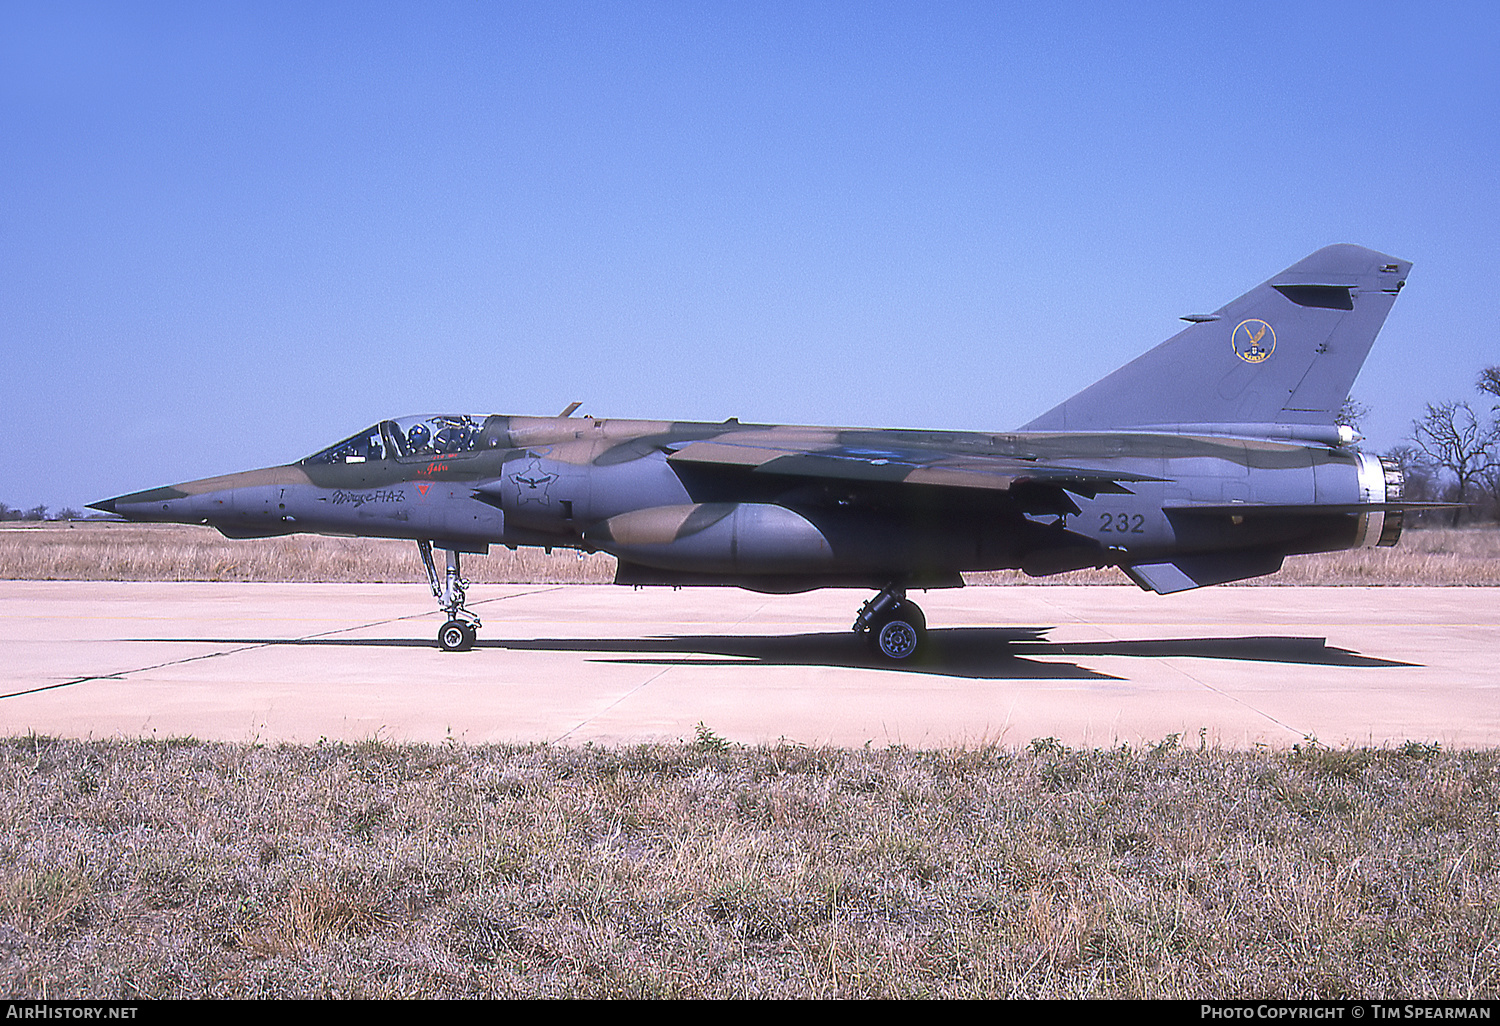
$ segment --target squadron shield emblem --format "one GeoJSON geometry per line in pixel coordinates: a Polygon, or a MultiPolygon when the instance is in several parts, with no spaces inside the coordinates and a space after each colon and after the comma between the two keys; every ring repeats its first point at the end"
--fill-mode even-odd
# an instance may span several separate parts
{"type": "Polygon", "coordinates": [[[1257,319],[1249,319],[1236,326],[1231,337],[1231,342],[1237,356],[1248,363],[1257,364],[1264,361],[1273,354],[1275,347],[1275,332],[1267,322],[1257,319]]]}
{"type": "Polygon", "coordinates": [[[544,470],[539,459],[532,459],[524,469],[515,473],[512,480],[517,489],[517,506],[534,501],[544,508],[550,505],[549,485],[559,477],[544,470]]]}

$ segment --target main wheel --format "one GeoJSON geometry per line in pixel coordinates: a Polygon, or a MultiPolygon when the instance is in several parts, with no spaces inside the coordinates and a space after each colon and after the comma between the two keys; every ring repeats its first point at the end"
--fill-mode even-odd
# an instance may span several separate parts
{"type": "Polygon", "coordinates": [[[468,651],[473,645],[477,636],[472,626],[461,620],[453,619],[446,622],[438,632],[438,641],[441,649],[445,651],[468,651]]]}
{"type": "Polygon", "coordinates": [[[914,626],[902,619],[895,619],[884,624],[876,633],[875,648],[882,656],[894,660],[904,660],[915,654],[920,644],[920,636],[914,626]]]}
{"type": "Polygon", "coordinates": [[[874,650],[885,658],[896,661],[904,660],[913,656],[923,647],[925,640],[925,617],[917,604],[902,600],[891,607],[871,626],[869,640],[874,650]]]}

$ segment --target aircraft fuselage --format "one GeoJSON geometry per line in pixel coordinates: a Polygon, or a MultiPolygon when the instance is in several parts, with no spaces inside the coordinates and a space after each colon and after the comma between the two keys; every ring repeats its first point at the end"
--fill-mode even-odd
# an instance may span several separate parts
{"type": "Polygon", "coordinates": [[[578,548],[619,556],[632,583],[646,583],[655,569],[668,584],[692,574],[744,586],[785,590],[800,575],[810,587],[903,580],[911,586],[957,585],[960,572],[1016,568],[1040,575],[1083,567],[1158,562],[1176,555],[1231,551],[1304,553],[1394,542],[1398,529],[1382,511],[1345,512],[1336,507],[1387,502],[1386,472],[1377,458],[1332,445],[1275,440],[1136,432],[1103,434],[1035,433],[993,434],[488,416],[466,418],[481,426],[485,443],[464,451],[340,459],[305,461],[117,497],[111,508],[131,520],[202,523],[237,538],[301,532],[429,540],[439,547],[482,552],[491,544],[578,548]],[[911,483],[913,445],[1059,467],[1074,465],[1130,479],[1126,486],[1082,495],[1017,474],[1004,488],[911,483]],[[842,475],[833,479],[757,465],[693,461],[694,444],[734,445],[740,436],[756,456],[766,444],[837,453],[842,475]]]}

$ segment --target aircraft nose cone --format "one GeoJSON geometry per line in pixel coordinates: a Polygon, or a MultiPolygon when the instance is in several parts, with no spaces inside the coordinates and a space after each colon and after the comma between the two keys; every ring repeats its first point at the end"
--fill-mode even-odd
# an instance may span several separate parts
{"type": "Polygon", "coordinates": [[[187,493],[175,487],[163,487],[114,497],[90,505],[91,508],[116,514],[133,521],[177,521],[184,515],[193,511],[184,507],[180,501],[189,498],[187,493]]]}

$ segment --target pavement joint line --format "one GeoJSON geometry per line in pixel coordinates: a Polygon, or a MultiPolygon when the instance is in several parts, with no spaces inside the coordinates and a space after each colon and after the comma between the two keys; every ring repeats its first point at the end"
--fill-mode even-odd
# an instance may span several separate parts
{"type": "MultiPolygon", "coordinates": [[[[593,714],[586,717],[557,737],[553,743],[562,743],[570,736],[586,726],[602,715],[606,714],[645,688],[671,670],[676,668],[689,661],[689,653],[680,653],[678,658],[669,665],[663,667],[656,673],[620,695],[593,714]]],[[[739,619],[731,626],[738,627],[761,612],[768,603],[763,601],[759,606],[739,619]]]]}
{"type": "Polygon", "coordinates": [[[1165,657],[1155,657],[1157,662],[1181,675],[1204,689],[1241,706],[1251,712],[1290,732],[1305,740],[1311,740],[1314,735],[1310,732],[1297,729],[1280,720],[1268,712],[1198,678],[1183,668],[1168,662],[1165,657]]]}
{"type": "Polygon", "coordinates": [[[557,737],[553,743],[562,743],[570,736],[588,725],[599,716],[608,712],[649,685],[681,663],[687,657],[683,654],[676,663],[663,667],[647,679],[639,683],[614,699],[597,712],[583,719],[557,737]]]}
{"type": "MultiPolygon", "coordinates": [[[[203,660],[218,658],[292,642],[301,642],[367,628],[430,616],[431,612],[427,611],[326,630],[300,637],[246,645],[214,652],[197,654],[146,666],[99,675],[89,675],[0,695],[0,700],[21,697],[92,681],[109,680],[123,680],[132,675],[203,660]]],[[[557,585],[483,599],[471,605],[490,603],[557,590],[562,585],[557,585]]]]}

